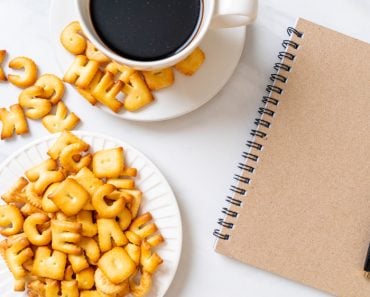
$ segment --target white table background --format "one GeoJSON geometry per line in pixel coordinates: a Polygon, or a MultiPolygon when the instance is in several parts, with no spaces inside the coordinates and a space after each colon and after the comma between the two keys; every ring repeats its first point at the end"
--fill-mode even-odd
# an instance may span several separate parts
{"type": "MultiPolygon", "coordinates": [[[[228,84],[213,100],[193,113],[177,119],[156,123],[141,123],[129,122],[112,117],[91,106],[74,92],[69,89],[65,97],[68,107],[79,115],[83,122],[79,129],[105,133],[128,142],[139,149],[157,164],[171,184],[176,195],[182,215],[184,232],[183,252],[178,271],[174,281],[166,296],[235,296],[268,297],[278,296],[291,297],[319,297],[328,295],[237,262],[215,253],[213,249],[214,239],[212,233],[224,202],[224,197],[246,139],[257,115],[256,111],[265,92],[265,87],[281,46],[281,42],[286,36],[286,27],[294,25],[296,17],[301,16],[370,43],[370,1],[366,0],[298,0],[260,0],[259,15],[257,22],[248,29],[246,47],[239,66],[228,84]]],[[[42,73],[50,72],[62,76],[56,62],[49,38],[49,0],[0,0],[0,49],[7,49],[11,57],[22,55],[32,57],[38,64],[42,73]]],[[[30,121],[31,134],[21,137],[14,137],[11,141],[0,142],[0,162],[24,144],[48,133],[39,122],[30,121]]],[[[17,102],[19,90],[9,84],[0,83],[0,107],[6,107],[17,102]]]]}

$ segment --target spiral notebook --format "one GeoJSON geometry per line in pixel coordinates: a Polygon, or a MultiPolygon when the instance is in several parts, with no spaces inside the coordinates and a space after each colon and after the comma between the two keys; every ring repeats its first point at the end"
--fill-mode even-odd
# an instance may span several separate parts
{"type": "Polygon", "coordinates": [[[288,29],[289,39],[283,41],[284,50],[279,53],[280,61],[273,66],[277,72],[271,76],[272,84],[268,86],[256,124],[235,175],[225,207],[214,234],[217,238],[215,249],[220,253],[257,267],[327,292],[336,296],[357,297],[370,297],[370,281],[363,276],[363,267],[370,238],[370,45],[300,18],[295,27],[288,29]]]}

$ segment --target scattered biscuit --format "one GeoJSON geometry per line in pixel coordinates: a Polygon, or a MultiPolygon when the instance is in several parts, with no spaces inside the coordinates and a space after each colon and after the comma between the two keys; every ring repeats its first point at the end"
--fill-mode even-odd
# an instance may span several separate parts
{"type": "Polygon", "coordinates": [[[65,89],[64,85],[62,80],[56,76],[52,74],[44,74],[38,78],[34,85],[37,86],[42,87],[44,90],[44,96],[54,105],[58,103],[63,97],[65,89]]]}
{"type": "Polygon", "coordinates": [[[3,70],[1,65],[3,62],[6,56],[6,50],[0,50],[0,81],[6,81],[7,79],[5,74],[3,70]]]}
{"type": "Polygon", "coordinates": [[[71,53],[75,55],[83,54],[86,48],[87,44],[85,37],[83,35],[81,27],[78,21],[74,21],[67,25],[64,29],[60,37],[60,40],[64,48],[71,53]]]}
{"type": "Polygon", "coordinates": [[[22,108],[19,104],[15,104],[10,106],[10,110],[9,111],[4,108],[0,108],[0,120],[2,123],[1,139],[6,139],[12,137],[15,131],[16,135],[21,135],[26,133],[29,131],[27,121],[24,112],[22,108]]]}
{"type": "Polygon", "coordinates": [[[52,104],[49,100],[45,98],[45,92],[43,88],[39,86],[32,86],[25,89],[20,93],[19,98],[19,103],[21,107],[25,109],[25,114],[28,118],[36,120],[41,118],[47,115],[51,110],[52,104]]]}
{"type": "Polygon", "coordinates": [[[37,78],[37,74],[38,70],[36,65],[34,61],[29,58],[25,57],[19,57],[12,59],[9,63],[9,67],[12,69],[21,70],[19,69],[24,69],[24,73],[22,76],[10,74],[8,76],[8,81],[20,88],[24,88],[28,87],[32,85],[36,82],[37,78]]]}
{"type": "Polygon", "coordinates": [[[80,121],[80,119],[74,112],[68,113],[68,110],[66,106],[63,102],[59,102],[57,105],[55,115],[49,115],[45,116],[42,120],[42,122],[44,126],[49,132],[54,133],[61,132],[65,130],[73,130],[75,127],[80,121]]]}
{"type": "Polygon", "coordinates": [[[198,47],[198,48],[194,50],[194,52],[190,54],[187,58],[175,65],[175,69],[184,74],[184,75],[191,76],[195,74],[203,63],[204,63],[205,59],[205,55],[203,51],[198,47]]]}

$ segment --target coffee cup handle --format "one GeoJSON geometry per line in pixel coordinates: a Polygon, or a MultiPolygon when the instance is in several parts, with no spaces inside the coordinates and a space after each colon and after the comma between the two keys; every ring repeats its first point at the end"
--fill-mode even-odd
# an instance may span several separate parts
{"type": "Polygon", "coordinates": [[[210,27],[214,29],[223,28],[227,28],[243,26],[250,24],[254,22],[257,16],[258,4],[258,0],[215,0],[215,13],[212,20],[210,27]]]}

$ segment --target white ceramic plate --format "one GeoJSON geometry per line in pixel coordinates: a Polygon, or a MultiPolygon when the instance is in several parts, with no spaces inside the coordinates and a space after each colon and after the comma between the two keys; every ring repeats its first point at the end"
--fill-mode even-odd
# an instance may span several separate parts
{"type": "MultiPolygon", "coordinates": [[[[122,110],[120,113],[116,114],[112,112],[106,107],[99,105],[99,108],[114,115],[128,120],[143,121],[157,121],[175,118],[195,110],[203,105],[211,99],[222,89],[229,79],[234,71],[239,61],[244,47],[246,34],[246,27],[228,29],[210,30],[202,42],[201,47],[206,54],[206,61],[199,71],[193,77],[186,77],[179,73],[175,73],[175,84],[169,88],[153,93],[156,99],[155,102],[144,109],[134,113],[122,110]]],[[[59,38],[64,27],[72,21],[77,19],[77,15],[73,1],[57,0],[53,0],[51,4],[50,19],[51,40],[62,74],[66,71],[73,60],[73,56],[66,51],[60,43],[59,38]]]]}
{"type": "MultiPolygon", "coordinates": [[[[180,214],[176,199],[168,183],[157,167],[139,151],[122,141],[102,135],[80,131],[75,131],[74,133],[91,145],[91,150],[93,151],[120,146],[124,147],[125,151],[125,157],[127,165],[138,168],[138,176],[136,180],[137,187],[143,191],[143,200],[141,209],[141,213],[148,211],[152,213],[154,220],[165,239],[165,243],[158,248],[157,252],[163,258],[164,262],[156,273],[154,277],[153,287],[149,297],[163,297],[174,277],[176,272],[180,257],[182,245],[182,227],[180,214]]],[[[51,135],[35,141],[17,151],[1,164],[0,169],[0,194],[4,193],[20,176],[24,175],[25,170],[39,163],[47,158],[47,150],[55,141],[58,135],[51,135]]],[[[13,278],[6,265],[2,259],[0,259],[0,293],[2,297],[26,296],[26,293],[15,293],[13,290],[13,278]]],[[[0,204],[5,203],[0,199],[0,204]]]]}

